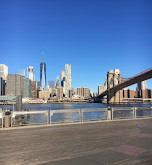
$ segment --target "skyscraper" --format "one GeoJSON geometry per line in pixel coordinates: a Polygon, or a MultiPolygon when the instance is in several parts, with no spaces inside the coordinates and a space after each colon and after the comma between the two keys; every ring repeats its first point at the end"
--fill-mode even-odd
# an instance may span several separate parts
{"type": "Polygon", "coordinates": [[[66,64],[65,67],[65,97],[69,97],[69,90],[73,89],[72,88],[72,84],[71,71],[71,64],[66,64]]]}
{"type": "Polygon", "coordinates": [[[61,85],[63,88],[63,94],[65,97],[65,72],[63,70],[61,73],[61,85]]]}
{"type": "Polygon", "coordinates": [[[147,89],[147,87],[146,80],[138,83],[137,82],[137,86],[139,90],[143,90],[147,89]]]}
{"type": "Polygon", "coordinates": [[[33,66],[29,66],[28,69],[28,78],[32,81],[34,81],[35,76],[34,75],[34,71],[33,66]]]}
{"type": "Polygon", "coordinates": [[[49,81],[49,85],[53,90],[55,87],[55,82],[51,80],[49,81]]]}
{"type": "Polygon", "coordinates": [[[43,89],[44,91],[46,88],[46,66],[45,62],[41,62],[40,65],[40,82],[41,86],[43,89]]]}
{"type": "Polygon", "coordinates": [[[0,64],[0,77],[7,77],[8,73],[8,67],[6,65],[2,64],[0,64]]]}
{"type": "Polygon", "coordinates": [[[56,81],[56,87],[59,86],[59,76],[57,76],[56,81]]]}

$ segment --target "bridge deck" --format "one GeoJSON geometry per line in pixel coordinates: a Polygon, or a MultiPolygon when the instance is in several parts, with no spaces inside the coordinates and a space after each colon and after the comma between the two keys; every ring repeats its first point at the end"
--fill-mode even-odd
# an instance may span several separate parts
{"type": "Polygon", "coordinates": [[[28,128],[20,129],[4,130],[0,130],[0,164],[15,165],[38,165],[36,164],[45,165],[93,165],[116,164],[123,165],[128,164],[144,165],[151,165],[152,161],[152,119],[142,119],[140,120],[116,121],[111,122],[84,124],[71,125],[44,127],[28,128]]]}

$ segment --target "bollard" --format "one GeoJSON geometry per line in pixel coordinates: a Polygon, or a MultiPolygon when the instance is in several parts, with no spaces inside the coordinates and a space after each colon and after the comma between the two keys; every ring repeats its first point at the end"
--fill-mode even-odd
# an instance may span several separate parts
{"type": "Polygon", "coordinates": [[[6,111],[5,114],[5,128],[11,127],[10,126],[10,113],[11,115],[10,111],[6,111]]]}
{"type": "Polygon", "coordinates": [[[111,120],[111,116],[112,118],[111,114],[111,110],[110,106],[108,106],[107,111],[107,120],[111,120]]]}

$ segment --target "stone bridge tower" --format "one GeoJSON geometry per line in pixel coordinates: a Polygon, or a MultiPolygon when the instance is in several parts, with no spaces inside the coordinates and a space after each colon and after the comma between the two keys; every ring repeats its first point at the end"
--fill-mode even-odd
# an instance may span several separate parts
{"type": "MultiPolygon", "coordinates": [[[[121,73],[119,69],[114,69],[116,70],[112,70],[107,73],[107,89],[109,89],[114,86],[121,83],[121,73]]],[[[122,102],[122,90],[118,91],[116,91],[108,92],[107,95],[107,103],[118,103],[122,102]]]]}

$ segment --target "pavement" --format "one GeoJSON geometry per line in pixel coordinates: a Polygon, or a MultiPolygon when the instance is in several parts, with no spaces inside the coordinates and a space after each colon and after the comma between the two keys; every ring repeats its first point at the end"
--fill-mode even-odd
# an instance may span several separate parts
{"type": "Polygon", "coordinates": [[[152,165],[152,119],[142,119],[138,120],[124,120],[120,121],[87,123],[79,124],[64,125],[52,126],[33,127],[28,127],[17,129],[0,129],[0,165],[152,165]]]}

